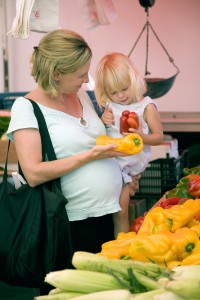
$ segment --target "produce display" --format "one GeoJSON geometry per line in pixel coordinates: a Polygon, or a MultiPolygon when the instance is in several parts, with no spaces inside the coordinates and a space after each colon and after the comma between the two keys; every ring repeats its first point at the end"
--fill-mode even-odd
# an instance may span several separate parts
{"type": "Polygon", "coordinates": [[[142,139],[138,134],[134,133],[132,133],[120,138],[113,138],[106,135],[102,135],[97,137],[96,140],[96,145],[107,145],[114,144],[118,146],[115,149],[115,151],[123,152],[129,154],[136,154],[142,151],[143,147],[143,143],[142,139]]]}
{"type": "Polygon", "coordinates": [[[139,118],[137,114],[138,113],[127,111],[129,110],[124,110],[126,111],[123,111],[121,116],[120,119],[120,131],[121,135],[123,132],[125,133],[129,132],[129,128],[138,129],[139,125],[139,118]]]}
{"type": "Polygon", "coordinates": [[[188,169],[184,169],[185,175],[179,182],[173,191],[181,188],[181,193],[172,195],[168,192],[147,212],[134,221],[128,233],[119,233],[116,239],[102,244],[101,252],[96,254],[85,252],[75,252],[72,259],[72,263],[75,269],[68,269],[51,272],[45,276],[45,282],[53,286],[48,295],[35,297],[35,300],[62,300],[66,299],[83,300],[102,300],[106,299],[135,300],[200,300],[200,181],[200,168],[196,168],[188,169]]]}
{"type": "Polygon", "coordinates": [[[117,239],[103,244],[101,252],[98,254],[110,258],[139,260],[142,261],[150,261],[169,268],[179,265],[200,264],[200,222],[195,217],[200,211],[200,199],[188,199],[182,204],[177,204],[167,209],[160,207],[155,207],[146,214],[140,227],[137,232],[121,233],[117,236],[117,239]]]}
{"type": "Polygon", "coordinates": [[[77,269],[68,269],[51,272],[45,276],[45,282],[51,284],[52,288],[48,295],[35,297],[35,300],[64,300],[68,299],[81,300],[131,300],[143,300],[147,299],[158,300],[182,300],[180,299],[195,300],[200,299],[200,265],[191,266],[182,266],[176,267],[171,270],[165,267],[162,267],[154,263],[138,261],[117,259],[111,259],[94,254],[85,252],[75,252],[72,260],[73,266],[77,269]]]}

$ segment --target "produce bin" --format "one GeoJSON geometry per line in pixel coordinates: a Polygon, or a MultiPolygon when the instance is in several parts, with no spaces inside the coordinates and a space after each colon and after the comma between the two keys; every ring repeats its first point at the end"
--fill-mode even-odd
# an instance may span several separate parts
{"type": "Polygon", "coordinates": [[[135,195],[132,199],[147,199],[150,206],[153,205],[153,201],[150,205],[151,198],[155,202],[163,196],[165,192],[174,188],[180,179],[183,175],[183,169],[188,166],[189,162],[188,161],[188,152],[186,148],[182,153],[178,159],[172,158],[164,158],[158,159],[151,161],[146,169],[143,173],[141,178],[139,182],[139,188],[135,195]]]}

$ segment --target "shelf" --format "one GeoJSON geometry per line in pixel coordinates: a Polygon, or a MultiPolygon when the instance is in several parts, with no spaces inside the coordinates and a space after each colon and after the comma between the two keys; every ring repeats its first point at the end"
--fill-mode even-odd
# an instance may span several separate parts
{"type": "Polygon", "coordinates": [[[186,113],[176,112],[161,112],[160,114],[164,132],[200,132],[200,112],[195,113],[197,112],[192,113],[190,112],[186,113]]]}

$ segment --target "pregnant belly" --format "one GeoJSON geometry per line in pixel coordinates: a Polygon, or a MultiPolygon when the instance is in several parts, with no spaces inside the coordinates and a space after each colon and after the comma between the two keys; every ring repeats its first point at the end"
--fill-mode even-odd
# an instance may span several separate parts
{"type": "Polygon", "coordinates": [[[122,184],[122,178],[121,171],[118,164],[115,159],[106,159],[92,162],[79,168],[75,171],[69,173],[62,178],[61,183],[63,193],[68,200],[67,209],[75,209],[73,208],[87,209],[94,208],[101,207],[115,201],[119,202],[119,197],[121,192],[122,184]]]}

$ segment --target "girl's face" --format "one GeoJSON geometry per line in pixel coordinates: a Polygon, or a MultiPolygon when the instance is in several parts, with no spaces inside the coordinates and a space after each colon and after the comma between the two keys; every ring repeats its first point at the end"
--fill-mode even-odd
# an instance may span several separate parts
{"type": "Polygon", "coordinates": [[[125,105],[133,103],[133,99],[130,85],[129,87],[123,89],[119,91],[111,91],[113,90],[107,91],[108,97],[109,95],[110,100],[116,103],[123,105],[125,105]]]}
{"type": "Polygon", "coordinates": [[[81,88],[82,84],[87,83],[89,82],[89,78],[88,74],[90,66],[91,60],[89,60],[84,66],[76,71],[76,72],[68,74],[63,74],[59,73],[59,85],[60,93],[64,94],[75,93],[81,88]]]}

